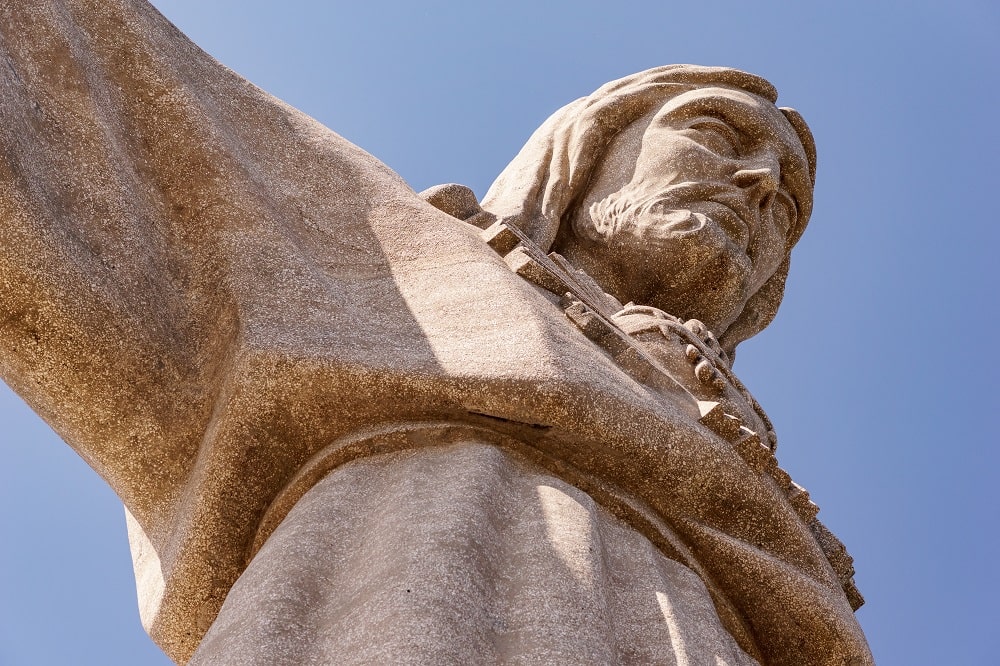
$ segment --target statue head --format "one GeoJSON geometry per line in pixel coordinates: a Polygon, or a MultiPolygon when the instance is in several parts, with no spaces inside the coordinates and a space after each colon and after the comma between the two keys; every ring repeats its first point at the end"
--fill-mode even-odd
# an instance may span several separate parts
{"type": "Polygon", "coordinates": [[[520,227],[542,247],[560,252],[621,301],[654,306],[682,318],[698,318],[708,325],[731,355],[737,343],[759,332],[772,320],[781,301],[792,247],[800,236],[811,212],[816,152],[810,131],[795,110],[775,107],[777,92],[766,80],[734,69],[676,65],[652,69],[608,84],[556,112],[537,131],[490,188],[481,205],[505,222],[520,227]]]}

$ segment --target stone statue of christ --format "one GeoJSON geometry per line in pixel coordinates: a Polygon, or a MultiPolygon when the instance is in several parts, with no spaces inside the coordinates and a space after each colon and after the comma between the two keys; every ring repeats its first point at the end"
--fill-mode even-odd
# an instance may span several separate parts
{"type": "Polygon", "coordinates": [[[620,79],[560,110],[537,131],[480,202],[463,186],[443,186],[419,195],[374,157],[238,77],[192,44],[143,0],[26,0],[0,8],[0,374],[114,489],[126,506],[143,624],[172,660],[197,664],[444,663],[871,664],[872,658],[852,612],[860,603],[848,554],[816,518],[816,506],[776,463],[771,423],[730,367],[737,344],[769,324],[780,302],[791,250],[810,214],[816,155],[809,130],[796,112],[775,106],[776,92],[764,79],[731,69],[668,65],[620,79]]]}

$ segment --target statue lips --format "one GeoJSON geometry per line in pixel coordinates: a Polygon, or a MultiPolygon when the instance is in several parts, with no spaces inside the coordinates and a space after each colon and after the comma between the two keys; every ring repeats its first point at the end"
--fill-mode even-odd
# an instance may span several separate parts
{"type": "Polygon", "coordinates": [[[729,201],[721,197],[704,202],[708,209],[706,213],[719,224],[726,236],[743,252],[748,252],[753,233],[757,225],[752,224],[753,218],[749,210],[734,201],[729,201]]]}

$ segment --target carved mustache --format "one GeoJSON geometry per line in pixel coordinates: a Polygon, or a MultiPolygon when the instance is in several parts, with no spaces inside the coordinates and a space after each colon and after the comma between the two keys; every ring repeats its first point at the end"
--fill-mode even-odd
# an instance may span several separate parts
{"type": "Polygon", "coordinates": [[[695,233],[714,221],[729,239],[745,253],[760,223],[759,216],[746,204],[744,192],[724,184],[694,182],[678,184],[645,196],[635,188],[626,188],[591,208],[591,214],[602,235],[608,236],[627,231],[653,242],[675,238],[678,233],[695,233]]]}

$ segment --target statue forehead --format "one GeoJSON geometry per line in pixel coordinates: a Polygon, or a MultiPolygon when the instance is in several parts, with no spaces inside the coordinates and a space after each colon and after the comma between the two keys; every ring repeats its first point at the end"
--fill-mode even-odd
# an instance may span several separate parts
{"type": "Polygon", "coordinates": [[[698,88],[682,92],[667,99],[651,112],[651,120],[674,118],[681,119],[697,116],[708,115],[725,121],[752,138],[782,146],[789,159],[797,159],[807,166],[805,151],[795,130],[782,113],[773,103],[755,94],[739,89],[712,86],[698,88]]]}
{"type": "Polygon", "coordinates": [[[710,116],[725,122],[756,143],[772,145],[780,149],[779,156],[790,180],[788,184],[811,192],[808,161],[799,136],[779,108],[763,97],[741,89],[717,85],[687,89],[670,96],[655,104],[613,136],[603,160],[626,161],[635,158],[648,138],[652,139],[657,130],[681,129],[672,126],[672,121],[680,122],[703,116],[710,116]]]}
{"type": "Polygon", "coordinates": [[[646,127],[645,133],[672,120],[680,121],[706,115],[722,120],[744,135],[756,142],[780,148],[779,158],[782,164],[782,179],[798,199],[811,197],[812,187],[807,156],[798,134],[778,107],[768,100],[753,93],[740,89],[721,86],[704,86],[682,92],[667,99],[649,114],[650,122],[646,127]]]}

